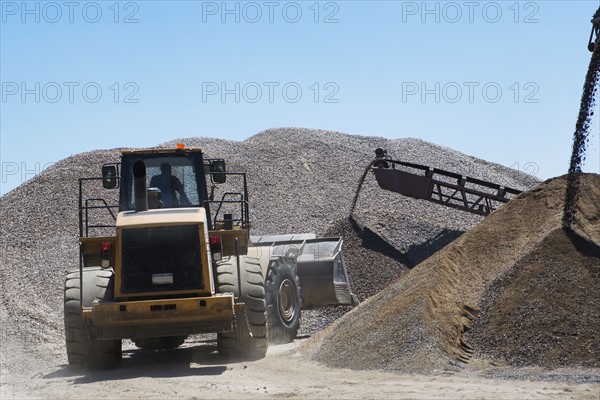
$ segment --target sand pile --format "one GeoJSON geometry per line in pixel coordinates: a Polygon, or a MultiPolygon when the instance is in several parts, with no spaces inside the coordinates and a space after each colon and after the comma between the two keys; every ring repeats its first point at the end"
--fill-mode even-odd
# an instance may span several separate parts
{"type": "Polygon", "coordinates": [[[600,321],[600,297],[597,292],[600,287],[600,247],[592,246],[580,237],[561,230],[555,230],[509,272],[494,282],[483,298],[481,314],[473,322],[467,338],[478,356],[487,357],[518,366],[537,365],[548,367],[560,367],[577,366],[600,367],[600,348],[598,344],[600,321]]]}
{"type": "Polygon", "coordinates": [[[512,350],[506,361],[524,365],[596,365],[599,356],[598,309],[589,294],[600,292],[598,273],[600,266],[597,251],[600,237],[600,176],[589,174],[581,177],[581,189],[573,242],[562,232],[561,223],[566,183],[565,177],[548,181],[509,202],[451,244],[422,263],[310,340],[303,349],[311,357],[332,366],[362,369],[381,369],[423,372],[454,367],[468,361],[475,350],[480,355],[493,353],[497,332],[521,337],[507,340],[504,350],[512,350]],[[513,299],[505,286],[498,283],[503,278],[512,283],[508,288],[530,291],[539,300],[516,306],[506,312],[513,299]],[[537,267],[540,280],[528,279],[526,265],[544,264],[537,267]],[[473,334],[467,337],[463,335],[472,320],[481,318],[473,334]],[[543,298],[544,285],[554,287],[554,297],[543,298]],[[563,330],[578,335],[577,341],[568,335],[556,335],[563,330]],[[554,328],[552,321],[565,321],[566,326],[554,328]],[[553,269],[562,271],[562,279],[553,277],[553,269]],[[575,345],[582,349],[576,355],[569,355],[575,345]],[[536,330],[547,332],[536,336],[536,330]],[[578,312],[585,315],[572,316],[578,312]]]}

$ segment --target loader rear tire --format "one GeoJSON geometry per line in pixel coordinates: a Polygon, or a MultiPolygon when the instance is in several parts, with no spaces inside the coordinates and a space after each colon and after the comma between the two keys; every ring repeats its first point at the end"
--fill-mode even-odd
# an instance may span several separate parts
{"type": "Polygon", "coordinates": [[[233,332],[219,333],[217,339],[219,353],[223,356],[230,359],[251,360],[263,358],[266,354],[268,345],[267,336],[266,306],[265,297],[264,280],[259,260],[251,257],[241,256],[240,261],[240,277],[238,281],[238,270],[236,257],[225,257],[220,261],[216,263],[217,289],[218,293],[233,293],[236,297],[236,303],[244,303],[246,307],[240,308],[236,307],[236,312],[233,332]],[[241,282],[241,291],[239,282],[241,282]]]}
{"type": "Polygon", "coordinates": [[[111,270],[105,270],[99,267],[84,268],[83,275],[83,302],[80,297],[80,277],[79,270],[71,272],[67,275],[64,293],[64,319],[67,356],[69,365],[76,369],[100,369],[114,367],[120,362],[122,355],[121,340],[93,340],[82,316],[82,305],[90,308],[94,299],[111,300],[113,296],[114,274],[111,270]]]}
{"type": "Polygon", "coordinates": [[[291,260],[281,257],[272,261],[268,268],[265,287],[266,291],[268,331],[269,342],[278,344],[291,343],[296,337],[300,326],[301,314],[301,300],[299,280],[295,264],[291,260]]]}

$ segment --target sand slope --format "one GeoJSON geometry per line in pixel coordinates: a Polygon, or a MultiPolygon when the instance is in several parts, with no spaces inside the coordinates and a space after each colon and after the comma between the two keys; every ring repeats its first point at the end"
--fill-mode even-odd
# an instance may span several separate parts
{"type": "MultiPolygon", "coordinates": [[[[303,350],[313,358],[328,365],[364,369],[378,369],[422,372],[456,367],[469,360],[473,352],[463,333],[481,307],[494,307],[483,299],[493,291],[503,291],[504,287],[492,284],[519,266],[542,254],[549,262],[537,267],[540,271],[551,265],[577,283],[569,285],[554,280],[556,289],[542,308],[520,309],[523,313],[509,323],[484,324],[478,331],[481,337],[472,339],[477,351],[494,349],[493,338],[503,334],[509,336],[521,330],[520,339],[509,340],[520,364],[538,364],[597,365],[600,319],[591,296],[599,291],[597,244],[580,238],[597,238],[600,227],[598,206],[600,202],[600,175],[589,174],[582,177],[579,210],[574,243],[568,240],[561,227],[565,181],[564,177],[548,181],[508,203],[445,248],[416,267],[378,294],[362,304],[309,341],[303,350]],[[541,322],[566,319],[565,324],[576,324],[581,334],[576,342],[566,335],[559,338],[546,333],[534,341],[528,340],[536,331],[556,329],[553,323],[541,322]],[[575,304],[590,302],[582,309],[573,305],[583,316],[573,317],[573,310],[567,306],[568,313],[553,305],[571,301],[575,304]],[[570,269],[567,260],[583,259],[580,267],[570,269]],[[576,356],[569,356],[573,345],[582,349],[576,356]],[[580,294],[573,293],[575,284],[580,294]],[[548,354],[540,355],[546,349],[548,354]]],[[[537,284],[525,272],[521,274],[522,286],[528,288],[537,284]]],[[[506,304],[523,299],[506,294],[506,304]]],[[[545,284],[536,289],[541,294],[545,284]]]]}

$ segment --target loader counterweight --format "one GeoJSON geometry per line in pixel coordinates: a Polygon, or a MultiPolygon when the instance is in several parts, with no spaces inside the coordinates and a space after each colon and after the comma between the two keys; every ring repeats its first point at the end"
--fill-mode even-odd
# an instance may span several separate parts
{"type": "Polygon", "coordinates": [[[197,297],[191,298],[117,302],[93,303],[91,309],[83,309],[83,316],[87,323],[93,327],[92,335],[96,340],[135,338],[144,338],[181,335],[182,333],[191,334],[218,332],[229,332],[233,331],[234,305],[234,296],[230,294],[218,294],[210,297],[197,297]]]}

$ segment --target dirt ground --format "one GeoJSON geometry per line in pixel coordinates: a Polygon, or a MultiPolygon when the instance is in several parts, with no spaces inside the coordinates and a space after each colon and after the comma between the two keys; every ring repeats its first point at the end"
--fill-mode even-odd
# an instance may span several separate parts
{"type": "Polygon", "coordinates": [[[116,369],[83,374],[71,371],[64,363],[64,357],[58,357],[55,362],[48,360],[44,356],[24,353],[13,356],[18,363],[9,370],[3,370],[0,397],[4,399],[24,398],[119,399],[139,398],[232,399],[264,398],[271,399],[384,399],[408,398],[421,399],[597,399],[600,394],[600,384],[518,379],[492,379],[467,371],[434,375],[413,375],[328,368],[304,359],[295,350],[301,340],[289,345],[270,347],[267,358],[254,362],[227,363],[217,355],[215,344],[206,338],[188,342],[181,348],[169,351],[147,352],[136,350],[125,350],[122,365],[116,369]]]}

